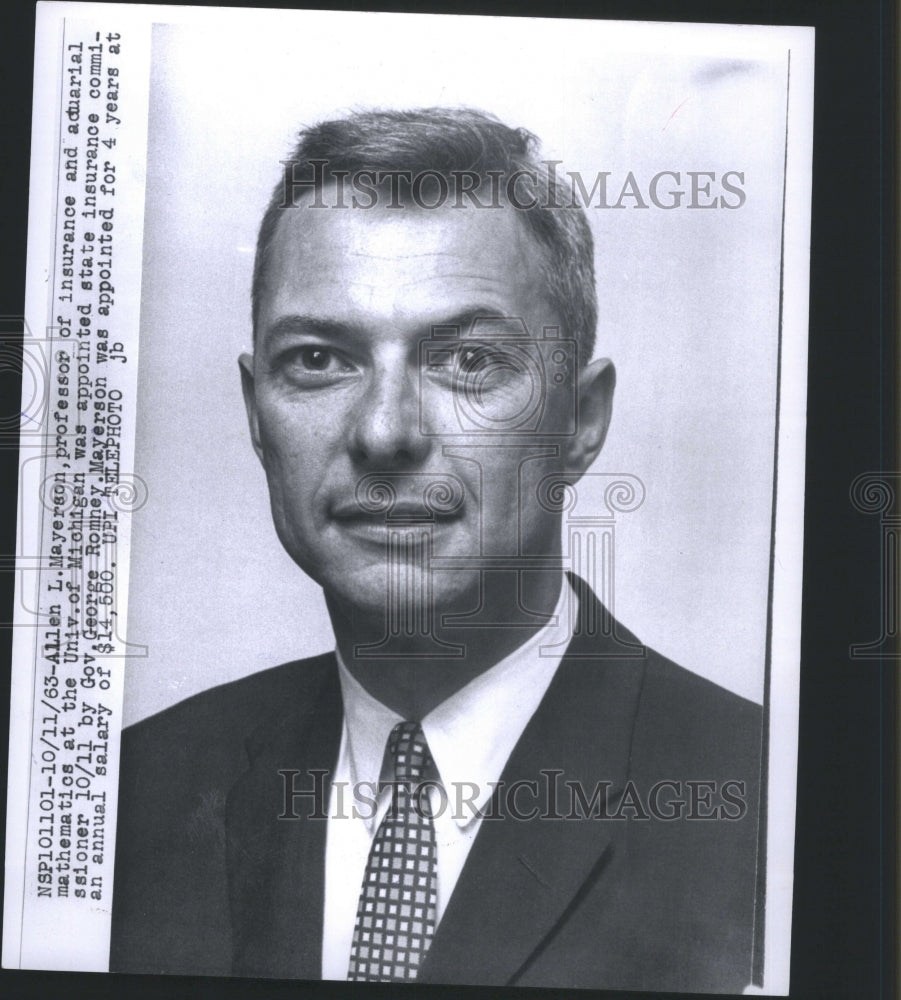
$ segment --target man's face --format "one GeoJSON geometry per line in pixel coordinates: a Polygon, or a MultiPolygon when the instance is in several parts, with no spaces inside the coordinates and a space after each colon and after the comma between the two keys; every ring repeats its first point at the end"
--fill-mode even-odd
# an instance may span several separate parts
{"type": "MultiPolygon", "coordinates": [[[[375,612],[386,602],[386,513],[363,509],[355,497],[364,476],[388,479],[397,497],[392,516],[430,516],[434,558],[559,551],[558,521],[535,502],[534,487],[543,476],[564,466],[565,441],[484,434],[484,427],[504,427],[503,415],[523,411],[537,386],[518,363],[508,364],[497,339],[523,331],[507,318],[521,318],[532,338],[531,355],[547,363],[550,347],[538,343],[545,327],[561,323],[546,300],[536,246],[515,209],[421,209],[315,210],[302,206],[283,212],[271,249],[259,310],[255,354],[241,360],[254,445],[266,470],[276,531],[289,554],[331,597],[358,611],[375,612]],[[461,501],[453,510],[430,512],[423,498],[428,483],[452,478],[462,486],[461,501]],[[461,421],[461,376],[478,391],[470,408],[483,422],[461,421]],[[435,344],[435,330],[459,327],[462,338],[448,341],[446,350],[422,352],[423,342],[435,344]]],[[[542,434],[568,428],[572,424],[574,360],[555,367],[567,377],[544,382],[542,434]]],[[[433,597],[438,608],[472,608],[478,593],[478,575],[473,568],[432,572],[433,597]]]]}

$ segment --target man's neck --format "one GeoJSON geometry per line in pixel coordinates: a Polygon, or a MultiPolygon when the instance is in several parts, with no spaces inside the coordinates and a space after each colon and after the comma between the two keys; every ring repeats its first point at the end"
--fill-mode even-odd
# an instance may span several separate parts
{"type": "MultiPolygon", "coordinates": [[[[388,634],[385,615],[362,615],[355,609],[348,609],[326,594],[326,599],[341,658],[352,675],[375,698],[406,719],[420,720],[439,704],[520,647],[542,627],[554,611],[560,595],[562,573],[556,571],[531,574],[521,593],[516,573],[483,580],[479,624],[448,627],[441,622],[442,613],[435,614],[432,635],[423,636],[399,635],[373,655],[366,655],[365,646],[373,647],[388,634]],[[506,623],[523,621],[523,607],[528,608],[532,624],[499,624],[489,627],[488,622],[506,623]],[[442,643],[457,654],[441,655],[442,643]]],[[[476,595],[469,610],[480,606],[476,595]]]]}

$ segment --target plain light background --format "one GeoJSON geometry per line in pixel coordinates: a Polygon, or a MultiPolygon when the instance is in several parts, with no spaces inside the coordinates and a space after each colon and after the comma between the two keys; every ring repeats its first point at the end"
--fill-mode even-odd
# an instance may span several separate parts
{"type": "MultiPolygon", "coordinates": [[[[739,210],[588,209],[595,236],[600,320],[596,355],[613,358],[619,378],[608,441],[593,471],[627,473],[640,477],[648,493],[640,510],[620,515],[616,526],[615,615],[645,643],[698,673],[758,702],[763,695],[773,470],[786,79],[785,50],[737,57],[734,44],[713,55],[666,44],[665,26],[649,26],[625,48],[601,22],[309,13],[260,23],[260,31],[158,25],[154,32],[151,86],[135,472],[147,481],[149,501],[133,517],[128,640],[147,653],[127,660],[125,723],[133,722],[210,686],[333,646],[321,591],[284,554],[272,528],[264,475],[249,443],[236,358],[251,342],[249,293],[256,228],[298,127],[361,106],[473,105],[538,134],[546,154],[587,179],[607,170],[614,201],[629,170],[643,189],[660,170],[689,171],[743,171],[746,202],[739,210]]],[[[580,490],[579,514],[604,510],[589,484],[580,490]]]]}

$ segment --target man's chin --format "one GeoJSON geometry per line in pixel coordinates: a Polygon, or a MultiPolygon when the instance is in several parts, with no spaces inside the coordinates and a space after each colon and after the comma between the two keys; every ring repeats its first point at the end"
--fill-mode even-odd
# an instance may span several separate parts
{"type": "Polygon", "coordinates": [[[350,621],[367,622],[369,627],[380,624],[390,631],[417,631],[437,629],[444,614],[460,614],[474,611],[479,606],[479,582],[477,574],[422,569],[412,563],[401,563],[389,569],[383,561],[375,564],[360,565],[341,573],[327,572],[318,581],[323,588],[330,607],[350,621]]]}

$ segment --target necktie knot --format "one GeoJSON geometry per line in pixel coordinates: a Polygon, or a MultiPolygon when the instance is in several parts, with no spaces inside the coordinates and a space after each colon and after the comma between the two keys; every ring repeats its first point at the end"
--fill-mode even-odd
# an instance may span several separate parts
{"type": "Polygon", "coordinates": [[[396,780],[403,782],[420,782],[433,767],[432,758],[421,726],[418,722],[399,722],[392,730],[388,739],[388,749],[393,763],[396,780]]]}

